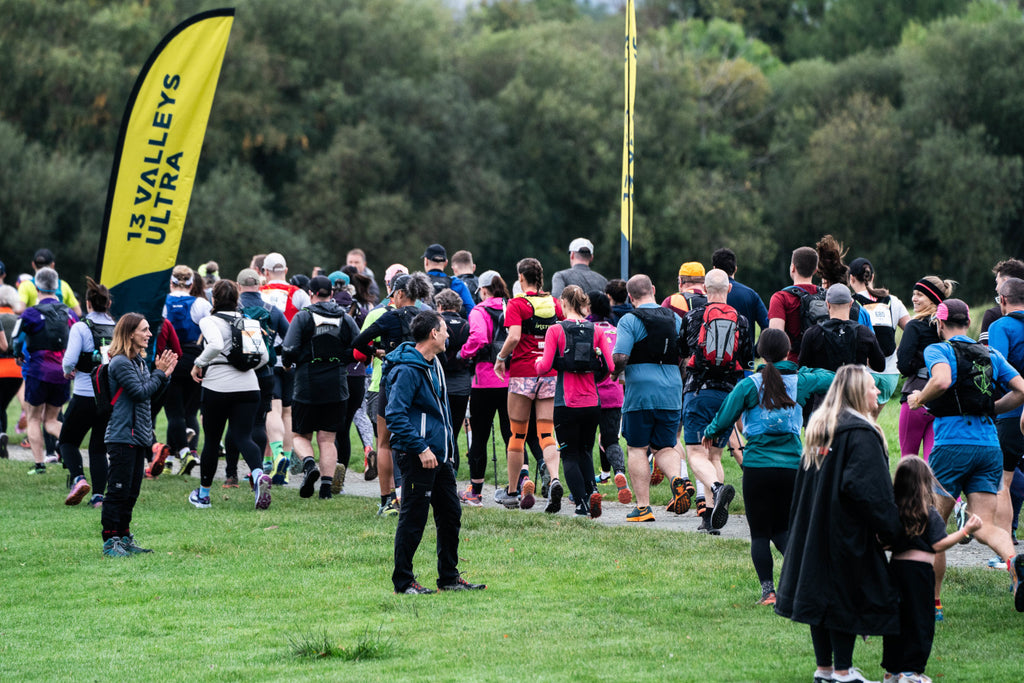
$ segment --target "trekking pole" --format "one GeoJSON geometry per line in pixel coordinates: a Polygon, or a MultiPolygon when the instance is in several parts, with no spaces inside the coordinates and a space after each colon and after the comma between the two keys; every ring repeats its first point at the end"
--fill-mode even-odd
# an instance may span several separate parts
{"type": "Polygon", "coordinates": [[[491,446],[493,467],[493,471],[495,482],[495,486],[497,490],[498,487],[498,476],[497,463],[495,441],[494,426],[492,421],[491,438],[491,446]]]}

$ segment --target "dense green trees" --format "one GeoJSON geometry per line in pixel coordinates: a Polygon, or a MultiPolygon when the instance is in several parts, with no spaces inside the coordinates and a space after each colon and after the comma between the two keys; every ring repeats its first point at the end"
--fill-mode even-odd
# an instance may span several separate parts
{"type": "MultiPolygon", "coordinates": [[[[595,241],[599,270],[618,275],[618,195],[622,131],[622,17],[572,0],[493,0],[455,12],[437,0],[251,0],[238,9],[205,144],[179,260],[196,263],[215,257],[229,274],[247,263],[249,253],[282,249],[296,270],[338,266],[350,246],[362,246],[378,271],[396,259],[416,266],[425,243],[472,249],[481,267],[499,267],[507,276],[520,256],[539,256],[550,272],[566,265],[565,247],[575,235],[595,241]]],[[[743,279],[768,292],[784,283],[789,250],[829,232],[874,261],[883,282],[905,296],[911,282],[928,271],[958,279],[970,297],[989,291],[992,262],[1024,251],[1021,192],[1024,181],[1024,21],[1004,3],[954,0],[805,2],[648,0],[638,3],[640,38],[636,116],[636,205],[632,271],[652,273],[661,291],[671,287],[680,261],[709,261],[712,249],[727,244],[739,253],[743,279]]],[[[137,72],[161,36],[189,14],[218,5],[208,1],[0,0],[0,234],[0,257],[12,271],[26,269],[33,250],[44,244],[55,248],[63,275],[74,284],[93,269],[113,150],[125,102],[137,72]]]]}

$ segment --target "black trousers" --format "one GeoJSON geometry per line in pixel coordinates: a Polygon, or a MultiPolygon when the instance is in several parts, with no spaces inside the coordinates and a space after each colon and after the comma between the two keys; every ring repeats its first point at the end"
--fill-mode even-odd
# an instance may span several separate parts
{"type": "Polygon", "coordinates": [[[82,457],[80,447],[86,433],[90,432],[88,450],[93,493],[103,495],[107,480],[107,455],[104,440],[108,419],[97,416],[95,398],[73,395],[67,407],[59,439],[60,453],[64,467],[73,478],[84,474],[82,457]]]}
{"type": "Polygon", "coordinates": [[[601,408],[601,414],[599,426],[600,442],[600,462],[602,471],[625,472],[625,458],[619,442],[619,436],[621,425],[621,407],[615,408],[601,408]]]}
{"type": "Polygon", "coordinates": [[[889,575],[900,596],[900,634],[895,636],[885,636],[883,640],[883,654],[882,665],[885,670],[894,673],[907,672],[924,673],[932,647],[935,629],[934,602],[934,566],[924,561],[896,560],[889,563],[889,575]]]}
{"type": "Polygon", "coordinates": [[[146,456],[149,448],[120,443],[111,443],[106,445],[109,459],[107,490],[101,514],[103,540],[116,536],[122,537],[130,533],[130,528],[134,507],[138,498],[144,474],[146,456]]]}
{"type": "MultiPolygon", "coordinates": [[[[365,393],[365,376],[347,376],[347,382],[349,395],[347,400],[346,411],[342,428],[336,434],[335,442],[337,449],[337,463],[348,468],[350,463],[352,450],[351,441],[351,427],[356,413],[362,409],[362,404],[365,393]]],[[[333,476],[333,473],[323,473],[327,476],[333,476]]]]}
{"type": "Polygon", "coordinates": [[[763,468],[747,467],[743,469],[742,486],[747,518],[751,536],[751,556],[759,582],[773,580],[773,559],[770,547],[773,542],[779,551],[784,553],[788,535],[789,518],[794,486],[797,470],[782,468],[763,468]]]}
{"type": "Polygon", "coordinates": [[[198,435],[199,427],[197,416],[199,408],[202,389],[200,384],[196,382],[189,376],[185,376],[175,373],[170,380],[164,396],[164,409],[167,420],[167,427],[166,444],[170,449],[172,454],[177,455],[181,449],[189,445],[186,436],[186,427],[191,427],[198,435]]]}
{"type": "Polygon", "coordinates": [[[262,453],[253,440],[252,434],[256,416],[261,400],[259,391],[225,392],[215,392],[204,388],[202,399],[204,444],[200,464],[200,482],[203,487],[211,487],[217,469],[220,442],[226,425],[233,440],[251,472],[262,467],[262,453]]]}
{"type": "MultiPolygon", "coordinates": [[[[260,404],[256,414],[252,434],[252,439],[261,454],[265,453],[268,442],[268,438],[266,430],[266,415],[270,412],[273,391],[274,377],[272,371],[261,375],[258,370],[258,377],[260,389],[260,404]]],[[[238,474],[237,466],[240,452],[229,430],[224,440],[225,476],[237,478],[238,474]]]]}
{"type": "Polygon", "coordinates": [[[472,409],[470,424],[473,438],[469,448],[468,459],[471,479],[485,479],[487,459],[487,446],[491,434],[495,413],[499,418],[499,424],[503,442],[500,452],[504,453],[511,435],[507,406],[507,397],[508,393],[506,388],[472,388],[470,398],[472,409]]]}
{"type": "Polygon", "coordinates": [[[23,381],[21,377],[13,378],[0,378],[0,432],[8,432],[7,408],[9,404],[17,394],[23,381]]]}
{"type": "MultiPolygon", "coordinates": [[[[555,432],[562,463],[564,468],[566,481],[576,503],[587,502],[590,494],[595,488],[595,481],[593,463],[593,447],[601,414],[599,406],[576,408],[555,406],[553,414],[555,432]]],[[[552,473],[552,478],[557,477],[557,473],[552,473]]]]}
{"type": "Polygon", "coordinates": [[[457,568],[459,537],[461,526],[461,505],[458,497],[455,473],[451,462],[439,463],[437,467],[430,469],[423,468],[418,455],[395,451],[397,462],[404,475],[401,508],[395,538],[393,582],[396,592],[402,592],[414,581],[413,558],[422,538],[427,518],[428,508],[432,507],[436,529],[438,586],[454,584],[460,575],[457,568]]]}

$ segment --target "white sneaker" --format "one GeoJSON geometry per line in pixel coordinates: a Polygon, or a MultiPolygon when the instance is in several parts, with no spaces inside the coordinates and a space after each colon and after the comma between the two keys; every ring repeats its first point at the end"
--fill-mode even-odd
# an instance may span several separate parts
{"type": "Polygon", "coordinates": [[[882,683],[878,681],[872,681],[866,678],[864,674],[860,670],[855,667],[851,667],[846,675],[840,675],[836,673],[833,673],[832,680],[838,683],[882,683]]]}

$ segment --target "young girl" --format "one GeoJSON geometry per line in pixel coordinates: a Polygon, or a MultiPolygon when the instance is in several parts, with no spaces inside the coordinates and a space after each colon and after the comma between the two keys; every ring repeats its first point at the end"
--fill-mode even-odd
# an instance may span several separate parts
{"type": "Polygon", "coordinates": [[[935,578],[934,571],[935,553],[948,549],[982,526],[982,519],[976,514],[971,516],[964,527],[949,535],[945,531],[946,524],[934,506],[935,479],[928,464],[916,456],[905,456],[900,462],[894,475],[894,493],[904,534],[893,545],[889,571],[892,582],[900,596],[899,606],[900,634],[884,638],[882,665],[886,671],[885,681],[931,681],[923,673],[932,647],[935,621],[932,602],[935,578]]]}

